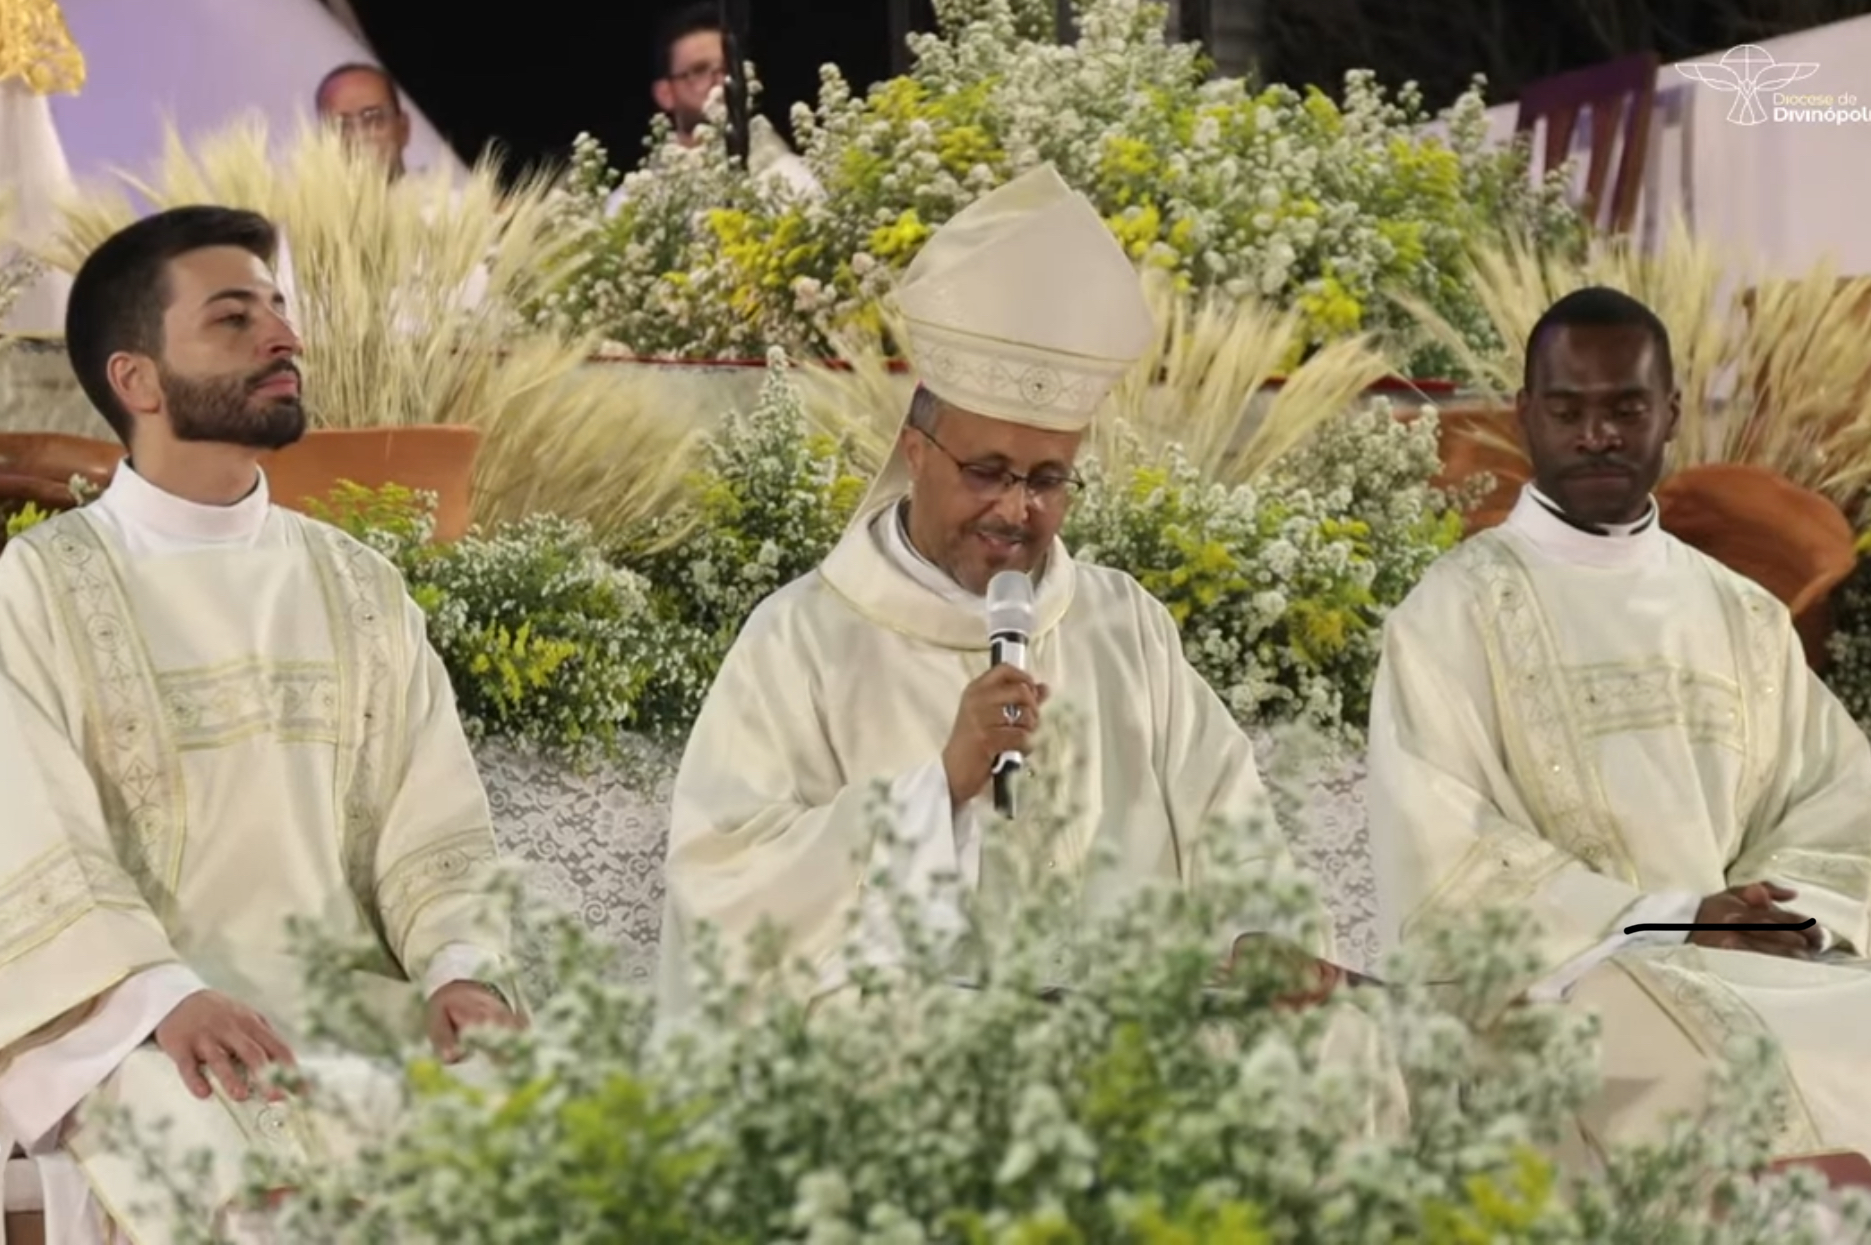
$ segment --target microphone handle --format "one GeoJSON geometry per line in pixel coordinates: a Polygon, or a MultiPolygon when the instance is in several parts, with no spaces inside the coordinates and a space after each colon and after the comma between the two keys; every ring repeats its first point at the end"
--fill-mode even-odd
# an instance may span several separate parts
{"type": "Polygon", "coordinates": [[[1011,766],[1006,768],[997,768],[992,776],[993,800],[996,811],[1001,817],[1010,819],[1015,816],[1015,802],[1012,778],[1018,767],[1011,766]]]}
{"type": "MultiPolygon", "coordinates": [[[[1014,776],[1025,763],[1022,754],[1016,751],[1003,752],[996,760],[992,772],[993,801],[996,811],[1005,819],[1015,815],[1014,776]]],[[[1027,667],[1027,637],[1017,632],[1002,632],[990,637],[991,665],[1010,664],[1024,671],[1027,667]]]]}

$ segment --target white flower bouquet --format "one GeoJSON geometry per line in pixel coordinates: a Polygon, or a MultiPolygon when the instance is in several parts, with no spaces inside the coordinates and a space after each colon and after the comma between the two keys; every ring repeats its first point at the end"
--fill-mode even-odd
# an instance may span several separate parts
{"type": "Polygon", "coordinates": [[[613,220],[595,224],[614,180],[596,143],[581,139],[565,210],[590,218],[591,255],[580,276],[539,310],[548,319],[598,331],[638,355],[757,358],[771,344],[803,356],[829,356],[846,336],[881,333],[876,300],[933,229],[985,192],[1044,161],[1099,205],[1115,235],[1140,263],[1170,271],[1190,291],[1220,290],[1299,309],[1309,330],[1301,348],[1367,330],[1385,331],[1412,375],[1449,375],[1453,360],[1389,302],[1392,290],[1422,298],[1482,344],[1492,344],[1490,321],[1463,281],[1472,242],[1509,231],[1569,254],[1583,239],[1558,175],[1536,187],[1520,149],[1488,150],[1479,83],[1447,112],[1447,139],[1425,136],[1422,103],[1412,87],[1388,97],[1368,72],[1348,75],[1341,103],[1320,92],[1207,79],[1198,48],[1165,40],[1163,8],[1140,0],[1084,0],[1071,46],[1040,36],[1008,0],[942,4],[943,32],[913,37],[914,68],[862,95],[827,66],[817,107],[794,110],[801,153],[825,191],[818,199],[734,166],[718,134],[686,149],[655,138],[645,166],[623,178],[623,208],[613,220]]]}

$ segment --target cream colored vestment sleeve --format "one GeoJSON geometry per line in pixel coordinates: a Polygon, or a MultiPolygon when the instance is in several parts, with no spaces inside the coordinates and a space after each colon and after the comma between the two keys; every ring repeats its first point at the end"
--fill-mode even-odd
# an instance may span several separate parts
{"type": "Polygon", "coordinates": [[[5,816],[0,818],[0,1070],[21,1050],[20,1044],[145,968],[177,961],[166,931],[119,860],[94,781],[61,716],[55,649],[62,633],[45,611],[48,595],[25,548],[15,543],[0,555],[0,790],[5,792],[5,816]]]}
{"type": "MultiPolygon", "coordinates": [[[[665,993],[686,994],[680,980],[695,970],[687,958],[699,924],[713,926],[731,971],[743,970],[764,922],[785,933],[790,956],[814,964],[825,990],[840,984],[843,956],[865,902],[867,870],[877,855],[878,831],[894,813],[897,837],[908,853],[897,874],[905,886],[922,886],[938,873],[960,873],[954,812],[949,806],[937,756],[900,774],[847,775],[816,718],[812,671],[774,626],[772,609],[756,609],[725,659],[689,737],[673,792],[667,877],[668,903],[663,934],[665,993]]],[[[865,934],[874,954],[888,954],[886,935],[874,916],[865,934]]],[[[888,729],[887,711],[851,705],[851,710],[877,713],[877,729],[888,729]]]]}
{"type": "Polygon", "coordinates": [[[442,660],[427,640],[426,617],[414,601],[402,595],[405,642],[412,656],[402,727],[408,740],[404,764],[390,796],[376,858],[378,916],[391,952],[428,994],[448,981],[471,976],[499,986],[517,1006],[519,1002],[510,951],[510,922],[494,908],[497,850],[487,797],[459,715],[455,694],[442,660]]]}

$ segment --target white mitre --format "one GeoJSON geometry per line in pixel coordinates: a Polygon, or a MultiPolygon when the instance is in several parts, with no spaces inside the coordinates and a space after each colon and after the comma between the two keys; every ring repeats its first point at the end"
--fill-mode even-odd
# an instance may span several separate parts
{"type": "MultiPolygon", "coordinates": [[[[893,298],[907,334],[907,351],[918,380],[946,404],[975,414],[1051,431],[1081,431],[1153,342],[1157,331],[1138,271],[1089,200],[1066,185],[1052,165],[1041,165],[980,198],[935,231],[900,279],[893,298]]],[[[905,492],[909,476],[899,448],[893,452],[859,511],[860,518],[905,492]]]]}

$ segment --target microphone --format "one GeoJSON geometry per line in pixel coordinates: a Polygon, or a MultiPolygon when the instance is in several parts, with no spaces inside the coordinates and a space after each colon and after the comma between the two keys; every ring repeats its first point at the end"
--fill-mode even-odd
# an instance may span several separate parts
{"type": "MultiPolygon", "coordinates": [[[[1036,617],[1035,590],[1029,574],[1015,570],[1006,570],[995,575],[989,585],[986,600],[986,616],[991,665],[1009,664],[1023,671],[1028,669],[1028,648],[1036,617]]],[[[1025,762],[1019,751],[1006,751],[997,757],[992,769],[993,798],[996,810],[1004,817],[1014,816],[1013,778],[1025,762]]]]}

